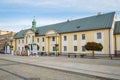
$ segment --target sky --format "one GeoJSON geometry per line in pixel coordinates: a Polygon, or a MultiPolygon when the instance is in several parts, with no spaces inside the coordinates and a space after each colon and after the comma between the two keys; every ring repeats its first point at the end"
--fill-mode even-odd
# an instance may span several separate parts
{"type": "Polygon", "coordinates": [[[66,21],[69,19],[70,20],[72,20],[96,15],[98,12],[105,13],[111,12],[115,11],[118,17],[119,20],[120,18],[120,0],[0,0],[0,30],[13,31],[17,32],[21,30],[31,28],[32,24],[32,21],[35,15],[35,18],[37,23],[37,27],[46,25],[53,24],[66,21]]]}

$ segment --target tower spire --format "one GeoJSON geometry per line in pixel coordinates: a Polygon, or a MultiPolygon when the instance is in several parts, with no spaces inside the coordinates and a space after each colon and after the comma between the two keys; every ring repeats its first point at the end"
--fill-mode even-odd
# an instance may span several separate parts
{"type": "Polygon", "coordinates": [[[32,22],[32,30],[35,31],[36,31],[36,24],[35,15],[32,22]]]}
{"type": "Polygon", "coordinates": [[[34,15],[33,20],[35,20],[35,16],[34,15]]]}

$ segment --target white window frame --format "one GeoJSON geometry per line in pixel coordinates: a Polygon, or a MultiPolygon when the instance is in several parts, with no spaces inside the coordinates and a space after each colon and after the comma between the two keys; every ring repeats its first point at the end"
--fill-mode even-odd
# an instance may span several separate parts
{"type": "Polygon", "coordinates": [[[78,50],[78,46],[75,46],[74,45],[74,52],[77,52],[78,50]],[[76,50],[75,48],[76,47],[76,50]]]}
{"type": "Polygon", "coordinates": [[[82,52],[85,52],[86,51],[85,46],[82,46],[82,52]]]}
{"type": "Polygon", "coordinates": [[[82,34],[82,40],[86,40],[86,35],[84,34],[82,34]]]}
{"type": "Polygon", "coordinates": [[[67,36],[63,36],[64,41],[67,41],[67,36]]]}
{"type": "Polygon", "coordinates": [[[77,39],[77,35],[75,33],[74,37],[74,41],[78,40],[77,39]]]}
{"type": "Polygon", "coordinates": [[[102,33],[101,32],[97,32],[96,36],[97,34],[97,39],[102,39],[102,33]]]}
{"type": "Polygon", "coordinates": [[[63,51],[67,51],[67,46],[63,46],[63,51]]]}
{"type": "Polygon", "coordinates": [[[40,41],[39,37],[38,39],[37,37],[37,43],[41,42],[40,41]]]}

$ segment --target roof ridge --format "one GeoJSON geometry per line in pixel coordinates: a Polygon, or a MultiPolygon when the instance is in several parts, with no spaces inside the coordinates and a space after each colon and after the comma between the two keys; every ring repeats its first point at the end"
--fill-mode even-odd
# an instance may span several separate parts
{"type": "MultiPolygon", "coordinates": [[[[115,14],[115,12],[108,12],[110,13],[105,13],[101,15],[95,15],[82,18],[75,19],[73,20],[69,20],[69,22],[80,20],[93,17],[101,16],[111,14],[115,14]]],[[[54,24],[50,24],[37,27],[37,28],[42,27],[40,28],[53,25],[64,23],[67,23],[67,21],[63,21],[65,22],[59,22],[54,24]]]]}
{"type": "MultiPolygon", "coordinates": [[[[52,24],[43,26],[37,27],[37,30],[38,34],[36,35],[45,35],[45,33],[49,30],[56,30],[60,33],[66,33],[70,32],[83,31],[93,30],[106,29],[111,28],[111,27],[113,23],[115,12],[109,12],[111,13],[107,13],[100,15],[96,15],[88,17],[78,19],[72,20],[68,22],[67,21],[59,23],[52,24]],[[80,26],[79,28],[77,27],[80,26]]],[[[20,33],[16,35],[16,38],[25,37],[21,34],[24,34],[24,32],[30,29],[32,28],[30,28],[28,29],[26,29],[19,32],[20,33]]]]}

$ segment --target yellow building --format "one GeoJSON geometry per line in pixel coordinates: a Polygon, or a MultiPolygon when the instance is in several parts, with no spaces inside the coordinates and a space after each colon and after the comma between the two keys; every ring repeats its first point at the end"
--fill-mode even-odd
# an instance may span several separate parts
{"type": "MultiPolygon", "coordinates": [[[[120,22],[116,21],[117,20],[115,12],[110,12],[112,13],[100,14],[93,16],[80,19],[72,20],[71,21],[69,20],[65,22],[49,25],[46,26],[36,27],[36,23],[35,19],[33,20],[31,29],[22,30],[19,32],[14,36],[15,42],[15,52],[16,50],[20,51],[24,50],[26,44],[27,45],[34,44],[38,44],[40,48],[38,51],[41,52],[46,52],[47,54],[52,53],[57,51],[58,52],[62,54],[71,53],[88,53],[88,51],[84,47],[87,42],[97,42],[102,44],[103,46],[103,50],[101,51],[97,51],[94,53],[99,54],[115,54],[115,51],[119,51],[120,49],[120,45],[117,44],[120,42],[120,22]]],[[[30,49],[30,53],[32,53],[32,50],[34,49],[30,49]]]]}
{"type": "Polygon", "coordinates": [[[115,54],[117,54],[115,55],[120,54],[120,47],[119,42],[120,44],[120,21],[118,21],[115,23],[114,36],[114,41],[115,45],[114,43],[115,49],[115,54]]]}

